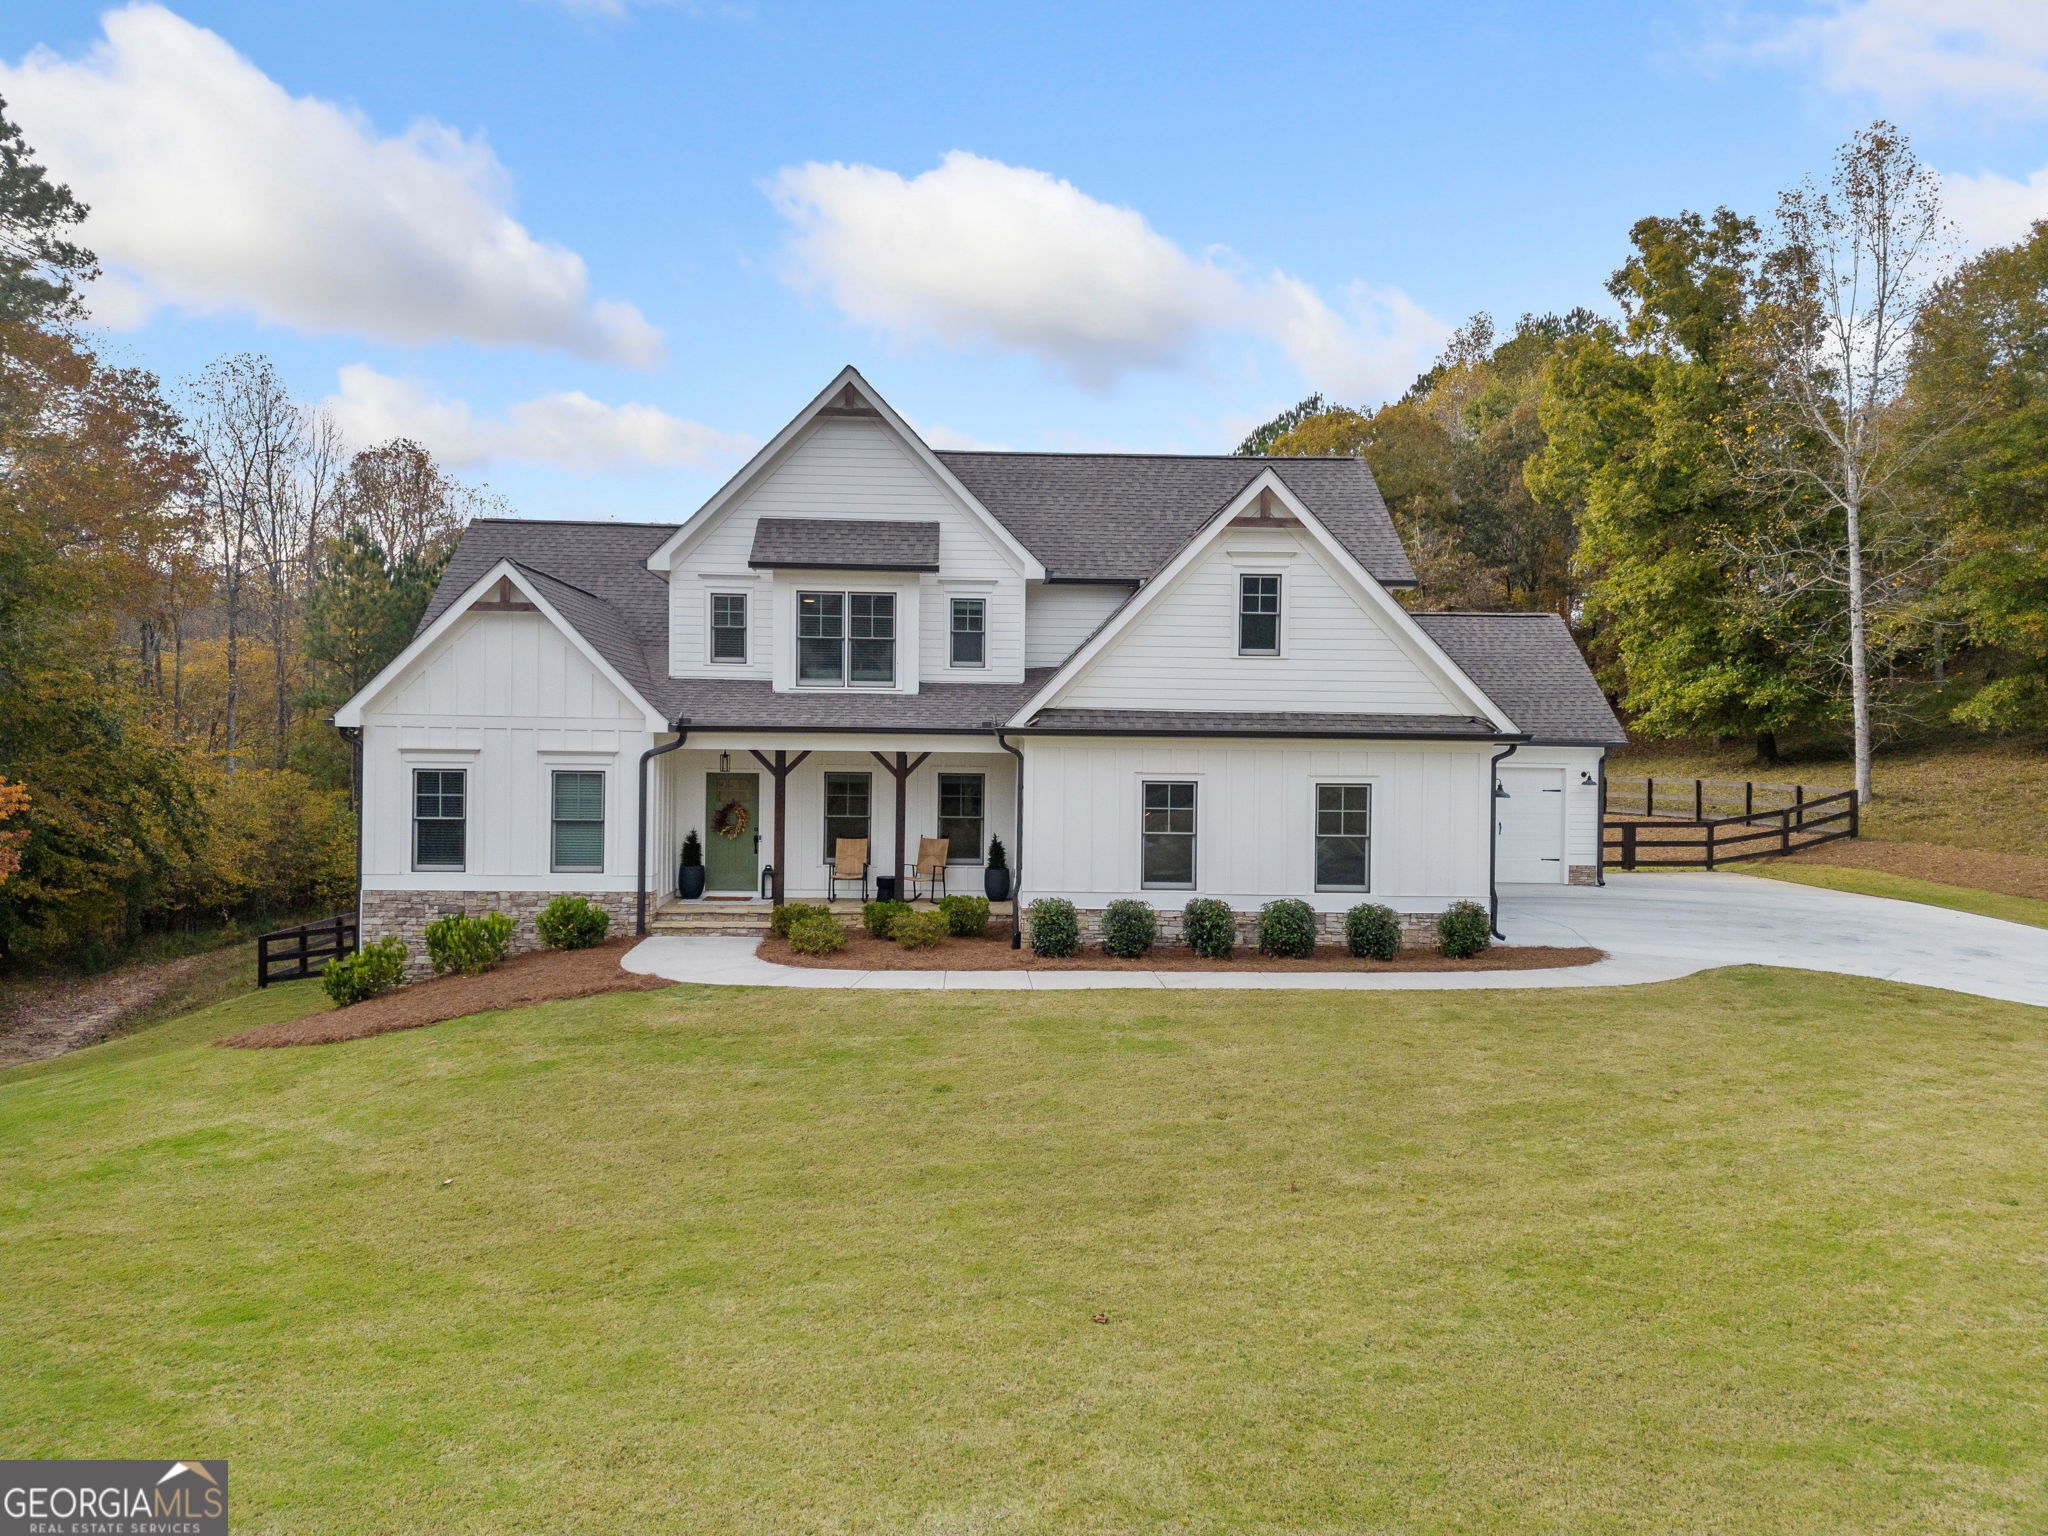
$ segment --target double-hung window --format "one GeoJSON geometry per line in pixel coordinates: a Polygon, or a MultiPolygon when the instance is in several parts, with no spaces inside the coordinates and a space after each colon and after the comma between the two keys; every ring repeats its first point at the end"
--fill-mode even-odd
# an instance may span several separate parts
{"type": "Polygon", "coordinates": [[[1253,656],[1278,656],[1280,649],[1280,606],[1281,578],[1277,575],[1241,575],[1239,585],[1238,654],[1253,656]]]}
{"type": "Polygon", "coordinates": [[[1143,799],[1141,853],[1141,883],[1146,887],[1193,888],[1196,878],[1196,783],[1179,781],[1145,781],[1142,787],[1143,799]]]}
{"type": "Polygon", "coordinates": [[[413,775],[413,869],[423,871],[460,871],[465,868],[466,844],[466,769],[415,769],[413,775]]]}
{"type": "Polygon", "coordinates": [[[556,872],[603,872],[604,862],[605,773],[593,770],[554,770],[552,778],[551,869],[556,872]]]}
{"type": "Polygon", "coordinates": [[[949,841],[948,860],[952,863],[980,863],[983,855],[985,778],[979,773],[941,773],[938,777],[939,799],[937,833],[949,841]]]}
{"type": "Polygon", "coordinates": [[[950,660],[953,667],[982,667],[986,665],[986,600],[979,598],[955,598],[951,600],[950,660]]]}
{"type": "Polygon", "coordinates": [[[710,599],[710,632],[711,638],[710,659],[714,662],[745,663],[748,656],[748,596],[744,593],[712,593],[710,599]]]}
{"type": "Polygon", "coordinates": [[[824,857],[828,862],[834,858],[837,842],[841,839],[867,840],[870,836],[871,775],[864,772],[829,772],[824,775],[825,810],[824,827],[824,857]]]}
{"type": "Polygon", "coordinates": [[[798,685],[820,687],[887,687],[895,684],[895,596],[891,593],[843,592],[799,592],[798,597],[798,685]]]}
{"type": "Polygon", "coordinates": [[[1314,852],[1315,885],[1317,890],[1362,892],[1370,889],[1370,786],[1363,784],[1320,784],[1316,786],[1316,818],[1314,852]]]}

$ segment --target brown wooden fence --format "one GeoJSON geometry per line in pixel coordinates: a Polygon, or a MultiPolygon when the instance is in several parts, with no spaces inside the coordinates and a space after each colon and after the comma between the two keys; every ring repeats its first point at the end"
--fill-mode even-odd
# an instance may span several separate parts
{"type": "Polygon", "coordinates": [[[1602,856],[1606,866],[1624,869],[1677,866],[1714,868],[1721,864],[1786,854],[1859,834],[1861,817],[1854,792],[1795,785],[1697,779],[1683,780],[1609,777],[1602,856]]]}
{"type": "Polygon", "coordinates": [[[258,936],[258,987],[263,988],[274,982],[317,975],[328,961],[354,952],[357,946],[357,923],[353,914],[345,914],[258,936]]]}

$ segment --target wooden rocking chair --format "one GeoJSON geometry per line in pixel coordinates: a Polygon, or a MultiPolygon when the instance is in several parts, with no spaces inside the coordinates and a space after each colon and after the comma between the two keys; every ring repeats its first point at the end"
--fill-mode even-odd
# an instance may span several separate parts
{"type": "Polygon", "coordinates": [[[945,895],[950,846],[949,839],[920,837],[915,863],[909,871],[911,900],[919,899],[920,894],[929,899],[945,895]]]}
{"type": "Polygon", "coordinates": [[[867,839],[842,839],[836,840],[834,855],[828,869],[828,900],[836,897],[838,882],[858,882],[863,903],[868,900],[869,844],[867,839]]]}

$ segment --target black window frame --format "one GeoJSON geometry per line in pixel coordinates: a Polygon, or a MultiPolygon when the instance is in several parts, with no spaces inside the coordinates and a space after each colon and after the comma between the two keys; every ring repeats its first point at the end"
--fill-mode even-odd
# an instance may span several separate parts
{"type": "Polygon", "coordinates": [[[1364,893],[1372,890],[1372,786],[1369,782],[1349,781],[1330,781],[1315,783],[1311,856],[1313,888],[1318,891],[1364,893]],[[1357,854],[1362,863],[1362,884],[1326,883],[1323,879],[1323,846],[1326,839],[1354,841],[1364,844],[1357,854]],[[1358,792],[1364,804],[1325,807],[1325,791],[1358,792]],[[1351,817],[1363,818],[1363,832],[1350,830],[1351,817]],[[1326,818],[1332,815],[1338,817],[1334,830],[1326,818]]]}
{"type": "Polygon", "coordinates": [[[823,774],[822,795],[824,837],[823,858],[828,864],[833,860],[837,841],[841,838],[855,838],[870,841],[870,865],[873,861],[872,827],[873,815],[873,776],[870,772],[854,770],[830,770],[823,774]],[[835,791],[845,792],[851,788],[858,784],[861,808],[857,816],[848,811],[834,812],[835,791]],[[856,832],[845,828],[845,824],[858,819],[860,831],[856,832]]]}
{"type": "Polygon", "coordinates": [[[743,665],[748,662],[750,651],[750,594],[745,592],[715,591],[709,594],[708,611],[708,660],[713,664],[743,665]],[[738,607],[738,624],[721,623],[721,604],[736,603],[738,607]],[[737,635],[738,655],[720,655],[721,638],[726,635],[737,635]]]}
{"type": "Polygon", "coordinates": [[[893,689],[898,684],[898,595],[895,591],[810,589],[797,592],[797,647],[795,685],[808,688],[893,689]],[[805,677],[807,658],[822,654],[822,646],[829,641],[836,648],[836,673],[834,679],[805,677]],[[863,646],[870,657],[886,654],[886,675],[859,676],[863,646]],[[805,612],[808,600],[813,600],[810,612],[805,612]],[[879,625],[885,633],[874,633],[879,625]]]}
{"type": "Polygon", "coordinates": [[[952,597],[949,606],[949,664],[956,668],[985,668],[987,664],[987,599],[980,597],[952,597]],[[974,655],[967,660],[962,657],[963,641],[970,641],[974,655]],[[963,628],[962,617],[971,617],[971,625],[963,628]]]}
{"type": "Polygon", "coordinates": [[[1184,779],[1146,779],[1141,781],[1140,888],[1193,890],[1199,887],[1198,839],[1199,781],[1184,779]],[[1153,849],[1172,846],[1159,839],[1185,840],[1187,880],[1151,879],[1153,849]],[[1185,805],[1175,803],[1179,791],[1185,791],[1185,805]],[[1171,825],[1185,814],[1185,828],[1171,825]],[[1154,790],[1166,792],[1155,798],[1154,790]]]}
{"type": "Polygon", "coordinates": [[[1238,628],[1237,652],[1240,656],[1259,657],[1276,657],[1281,654],[1282,596],[1282,577],[1276,573],[1241,573],[1239,577],[1238,628]],[[1247,643],[1253,624],[1269,624],[1271,629],[1271,646],[1255,646],[1247,643]]]}
{"type": "Polygon", "coordinates": [[[549,769],[550,809],[550,873],[603,873],[605,869],[605,829],[608,810],[608,775],[601,769],[556,766],[549,769]],[[597,817],[563,817],[561,813],[560,790],[561,780],[568,775],[596,779],[598,792],[598,813],[597,817]],[[560,859],[560,831],[565,825],[581,827],[596,826],[598,855],[596,864],[566,864],[560,859]]]}
{"type": "Polygon", "coordinates": [[[943,772],[938,775],[937,815],[936,820],[938,835],[948,837],[948,864],[980,865],[984,859],[986,844],[986,775],[978,772],[943,772]],[[964,855],[957,851],[958,845],[948,830],[949,822],[957,824],[972,823],[974,830],[972,854],[964,855]],[[971,780],[974,812],[970,815],[958,809],[950,816],[947,809],[949,789],[957,793],[964,790],[971,780]]]}
{"type": "Polygon", "coordinates": [[[414,872],[457,873],[466,871],[467,835],[468,769],[463,767],[413,767],[412,772],[412,868],[414,872]],[[426,862],[421,859],[421,833],[425,826],[444,827],[452,825],[456,828],[457,856],[454,862],[426,862]],[[451,793],[447,783],[451,776],[457,783],[452,795],[458,812],[450,817],[446,812],[451,793]],[[426,816],[420,814],[430,794],[436,815],[426,816]],[[435,784],[430,792],[421,781],[428,775],[434,776],[435,784]]]}

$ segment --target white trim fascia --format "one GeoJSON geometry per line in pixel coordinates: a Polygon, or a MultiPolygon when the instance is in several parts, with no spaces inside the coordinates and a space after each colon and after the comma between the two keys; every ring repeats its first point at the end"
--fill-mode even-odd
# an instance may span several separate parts
{"type": "Polygon", "coordinates": [[[851,384],[910,449],[917,460],[1009,554],[1026,580],[1044,580],[1045,568],[934,454],[924,441],[852,365],[848,365],[646,560],[647,569],[664,575],[672,570],[678,556],[717,520],[718,515],[758,479],[839,392],[851,384]]]}
{"type": "Polygon", "coordinates": [[[356,694],[335,711],[332,722],[339,727],[361,727],[363,711],[468,613],[469,607],[500,579],[508,579],[569,641],[574,648],[628,700],[643,712],[645,729],[668,732],[671,723],[641,696],[561,613],[552,606],[510,558],[500,560],[463,592],[421,633],[356,694]]]}
{"type": "Polygon", "coordinates": [[[1474,715],[1486,718],[1505,734],[1520,734],[1512,720],[1436,645],[1375,577],[1342,545],[1272,469],[1265,470],[1188,539],[1174,557],[1096,630],[1013,716],[1007,724],[1020,728],[1067,690],[1117,636],[1130,627],[1218,539],[1226,536],[1233,521],[1264,492],[1271,491],[1311,534],[1330,557],[1336,573],[1349,578],[1355,594],[1368,609],[1385,617],[1398,643],[1403,641],[1413,660],[1454,698],[1462,696],[1474,715]]]}

